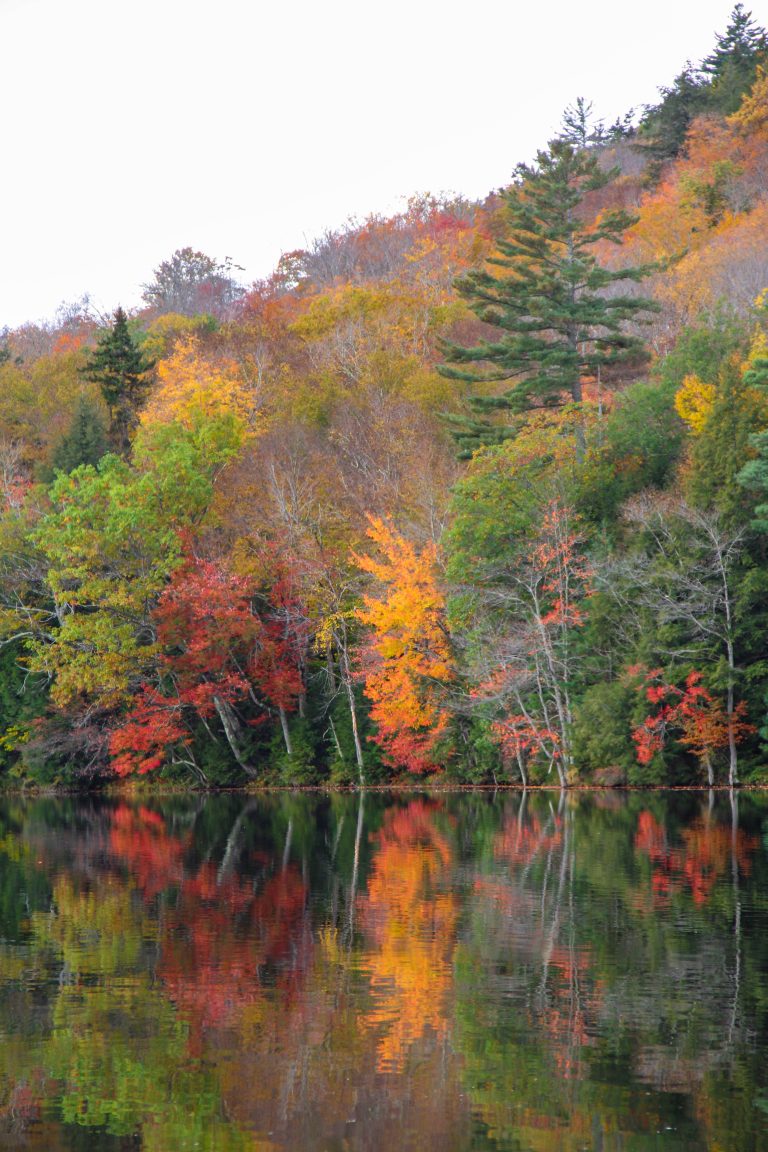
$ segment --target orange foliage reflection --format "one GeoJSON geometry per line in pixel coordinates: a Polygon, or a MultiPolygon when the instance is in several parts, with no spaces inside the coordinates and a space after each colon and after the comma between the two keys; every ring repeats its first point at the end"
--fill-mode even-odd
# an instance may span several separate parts
{"type": "Polygon", "coordinates": [[[362,1018],[363,1027],[381,1032],[377,1048],[377,1067],[382,1070],[401,1072],[411,1047],[429,1034],[440,1041],[446,1036],[448,1027],[448,1004],[452,983],[452,959],[458,910],[455,896],[444,889],[452,857],[449,843],[433,823],[438,805],[417,799],[405,807],[388,811],[378,837],[378,851],[374,861],[366,895],[360,902],[369,948],[362,963],[370,978],[374,1005],[362,1018]]]}

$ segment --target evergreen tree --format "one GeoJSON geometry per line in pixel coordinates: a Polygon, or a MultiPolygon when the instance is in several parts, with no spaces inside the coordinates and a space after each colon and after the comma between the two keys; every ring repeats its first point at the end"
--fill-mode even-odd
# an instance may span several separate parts
{"type": "Polygon", "coordinates": [[[745,12],[743,3],[737,3],[732,11],[729,24],[725,34],[716,34],[716,46],[712,53],[702,62],[702,71],[715,79],[723,76],[730,67],[753,68],[759,58],[768,48],[768,40],[765,29],[754,23],[751,12],[745,12]]]}
{"type": "Polygon", "coordinates": [[[647,108],[641,122],[638,146],[650,155],[652,160],[649,176],[652,181],[656,179],[664,162],[677,156],[683,149],[689,127],[697,116],[710,112],[727,115],[736,111],[744,94],[754,82],[758,64],[767,57],[768,41],[765,30],[754,23],[750,12],[745,12],[742,3],[735,6],[725,33],[716,35],[716,46],[697,69],[689,61],[670,87],[661,88],[662,101],[657,105],[647,108]]]}
{"type": "Polygon", "coordinates": [[[454,418],[454,432],[464,452],[510,437],[514,429],[490,423],[485,417],[492,412],[520,413],[529,408],[581,402],[583,377],[594,377],[609,368],[643,360],[645,353],[643,341],[624,326],[656,307],[649,299],[613,290],[622,281],[638,281],[651,270],[647,267],[628,267],[613,271],[599,263],[593,248],[607,241],[618,245],[634,218],[622,210],[608,210],[594,222],[579,210],[586,193],[604,187],[616,173],[602,170],[595,155],[564,140],[555,140],[547,152],[538,153],[536,167],[519,166],[518,181],[505,194],[505,229],[497,244],[498,255],[488,261],[488,267],[470,272],[455,285],[477,317],[494,330],[491,336],[470,347],[444,342],[445,363],[439,370],[449,378],[475,383],[514,382],[501,396],[473,396],[469,406],[483,419],[454,418]]]}
{"type": "Polygon", "coordinates": [[[131,435],[138,421],[138,413],[146,397],[149,387],[147,375],[155,363],[145,359],[130,332],[126,314],[119,306],[115,313],[113,326],[100,337],[96,349],[90,354],[82,375],[88,380],[98,384],[109,411],[110,420],[108,433],[110,444],[117,453],[126,457],[130,450],[131,435]]]}
{"type": "Polygon", "coordinates": [[[671,86],[660,88],[662,99],[658,105],[647,108],[641,120],[637,146],[651,157],[651,166],[648,174],[650,182],[656,181],[663,163],[677,156],[682,150],[688,130],[695,117],[706,111],[709,105],[710,85],[688,62],[671,86]]]}
{"type": "Polygon", "coordinates": [[[768,48],[768,38],[765,30],[753,21],[751,12],[745,12],[743,4],[738,2],[733,10],[726,32],[716,37],[716,48],[702,63],[701,70],[711,81],[710,101],[713,108],[723,114],[730,114],[736,111],[744,94],[754,83],[758,63],[765,59],[768,48]]]}
{"type": "Polygon", "coordinates": [[[75,411],[70,429],[59,442],[53,454],[52,465],[54,470],[69,473],[82,464],[96,465],[109,449],[106,428],[97,406],[87,396],[81,396],[75,411]]]}
{"type": "Polygon", "coordinates": [[[585,148],[591,144],[601,142],[606,136],[603,120],[595,120],[593,113],[593,103],[580,95],[572,106],[570,105],[564,110],[559,138],[570,142],[578,147],[585,148]]]}
{"type": "MultiPolygon", "coordinates": [[[[755,509],[754,527],[761,532],[768,532],[768,430],[752,434],[749,438],[750,445],[757,453],[757,458],[748,461],[741,469],[737,477],[739,483],[756,494],[760,502],[755,509]]],[[[744,382],[759,393],[768,394],[768,355],[755,357],[750,369],[744,374],[744,382]]]]}

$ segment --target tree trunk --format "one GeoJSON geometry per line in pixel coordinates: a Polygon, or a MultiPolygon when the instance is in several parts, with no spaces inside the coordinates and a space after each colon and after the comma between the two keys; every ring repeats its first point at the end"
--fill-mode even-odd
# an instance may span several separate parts
{"type": "Polygon", "coordinates": [[[734,727],[734,690],[732,674],[732,662],[733,658],[732,647],[729,641],[728,647],[729,665],[729,681],[727,691],[727,704],[729,759],[729,787],[733,788],[738,782],[738,767],[736,741],[734,727]]]}
{"type": "Polygon", "coordinates": [[[365,785],[364,760],[362,745],[360,740],[352,673],[350,665],[347,643],[346,627],[345,625],[342,635],[336,637],[340,658],[340,672],[347,696],[350,713],[356,761],[360,787],[365,785]]]}
{"type": "Polygon", "coordinates": [[[707,776],[708,784],[711,789],[714,784],[714,775],[711,757],[709,750],[705,749],[703,756],[703,760],[707,771],[707,776]]]}
{"type": "Polygon", "coordinates": [[[240,747],[237,720],[227,702],[218,697],[214,697],[214,706],[221,722],[230,748],[236,761],[243,771],[252,779],[257,779],[257,774],[253,767],[247,763],[240,747]]]}
{"type": "Polygon", "coordinates": [[[347,693],[350,711],[355,753],[359,776],[359,782],[362,787],[365,784],[363,750],[360,741],[353,687],[349,679],[345,673],[345,685],[347,693]]]}
{"type": "Polygon", "coordinates": [[[293,757],[293,752],[289,728],[286,713],[284,708],[280,705],[279,710],[279,716],[287,754],[289,757],[293,757]]]}
{"type": "Polygon", "coordinates": [[[329,726],[336,752],[340,761],[344,763],[344,758],[343,751],[340,744],[333,720],[332,716],[329,716],[329,726]]]}

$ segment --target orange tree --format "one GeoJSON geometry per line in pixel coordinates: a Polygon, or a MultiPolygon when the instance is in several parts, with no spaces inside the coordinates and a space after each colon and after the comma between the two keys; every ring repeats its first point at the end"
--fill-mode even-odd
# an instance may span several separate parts
{"type": "Polygon", "coordinates": [[[371,517],[368,535],[379,550],[379,557],[355,556],[360,568],[374,577],[379,587],[378,593],[365,596],[357,617],[372,630],[362,655],[366,695],[371,702],[371,717],[377,725],[376,741],[392,766],[403,766],[416,774],[434,767],[437,744],[447,731],[450,717],[443,703],[444,690],[454,677],[449,637],[445,622],[445,603],[436,579],[437,549],[430,541],[420,551],[388,522],[371,517]]]}

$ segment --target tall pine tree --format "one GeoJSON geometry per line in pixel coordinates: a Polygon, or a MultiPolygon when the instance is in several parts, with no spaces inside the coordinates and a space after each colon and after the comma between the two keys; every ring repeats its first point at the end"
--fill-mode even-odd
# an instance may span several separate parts
{"type": "Polygon", "coordinates": [[[131,436],[138,422],[138,413],[145,399],[150,385],[148,375],[155,363],[146,359],[131,335],[126,314],[120,306],[115,312],[113,326],[102,334],[94,351],[90,353],[82,375],[88,380],[98,384],[109,412],[109,441],[113,450],[126,458],[130,452],[131,436]]]}
{"type": "Polygon", "coordinates": [[[513,382],[502,395],[472,397],[469,405],[479,418],[453,418],[454,432],[465,454],[484,443],[499,442],[513,434],[513,428],[487,420],[491,412],[520,413],[532,407],[551,407],[565,402],[582,403],[582,380],[619,365],[641,361],[645,355],[644,342],[625,326],[656,307],[649,299],[615,290],[623,282],[641,280],[651,269],[631,266],[614,271],[599,263],[594,247],[605,242],[619,244],[634,218],[622,210],[608,210],[592,221],[580,208],[586,194],[604,187],[615,174],[601,169],[596,155],[565,140],[554,140],[546,152],[539,152],[535,167],[519,166],[516,183],[505,193],[505,229],[486,268],[470,271],[455,284],[477,317],[494,330],[486,339],[470,347],[446,342],[443,346],[446,363],[439,369],[446,377],[473,383],[513,382]]]}
{"type": "Polygon", "coordinates": [[[744,94],[752,85],[756,76],[758,64],[765,61],[768,53],[768,39],[765,29],[755,23],[750,12],[745,11],[743,3],[737,3],[732,12],[729,24],[724,34],[717,34],[715,50],[702,62],[701,71],[711,79],[710,103],[713,108],[722,114],[731,114],[737,110],[744,94]]]}

